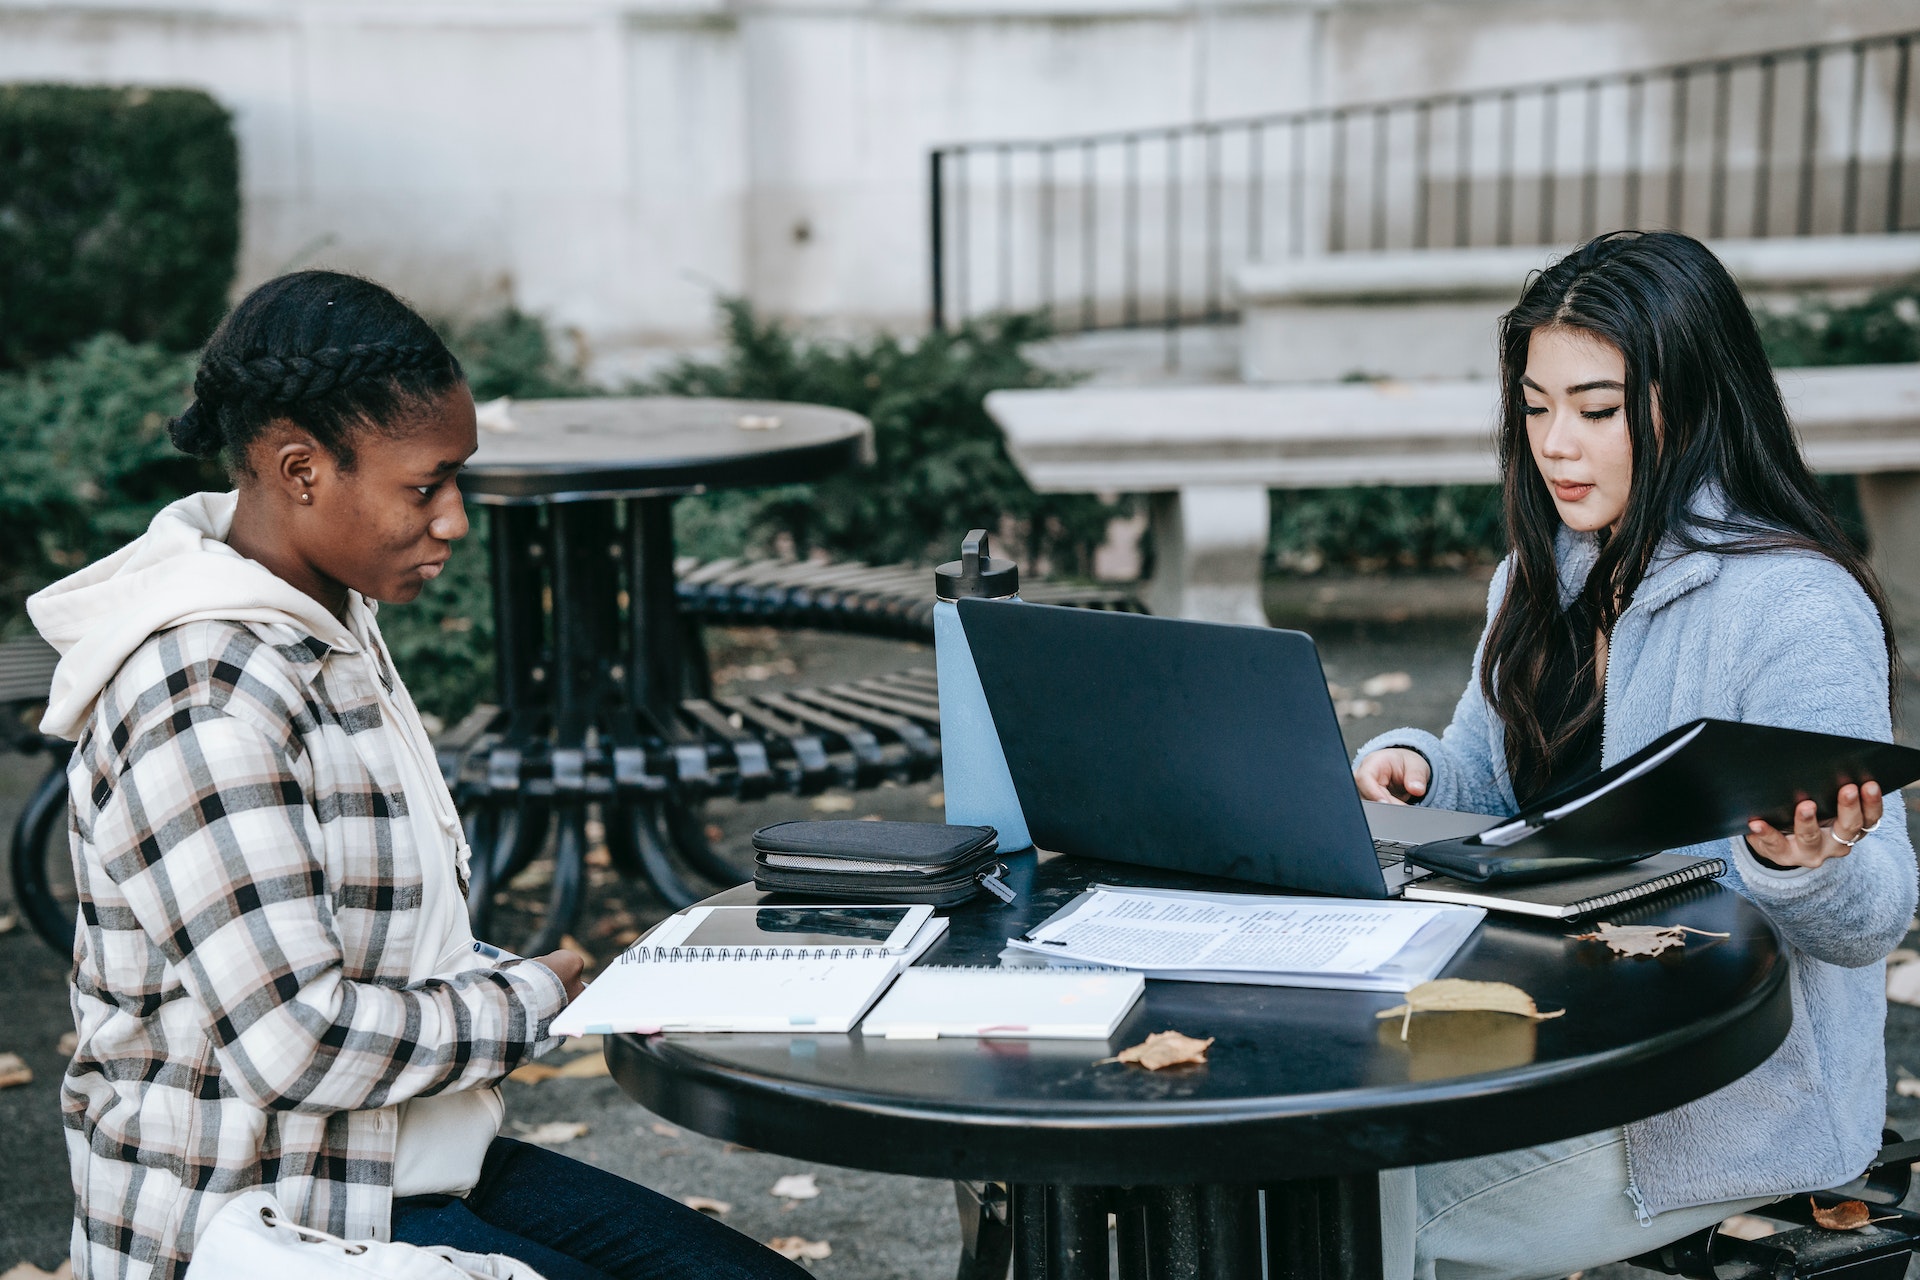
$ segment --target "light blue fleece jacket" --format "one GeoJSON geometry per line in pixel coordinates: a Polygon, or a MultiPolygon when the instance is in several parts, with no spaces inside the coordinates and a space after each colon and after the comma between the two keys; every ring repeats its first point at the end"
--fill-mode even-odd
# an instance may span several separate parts
{"type": "MultiPolygon", "coordinates": [[[[1785,940],[1790,962],[1793,1020],[1787,1039],[1767,1061],[1728,1087],[1679,1108],[1626,1126],[1632,1184],[1625,1190],[1647,1214],[1725,1200],[1794,1193],[1837,1186],[1858,1175],[1877,1152],[1885,1113],[1885,957],[1903,938],[1916,906],[1916,867],[1901,796],[1888,795],[1882,823],[1846,855],[1809,870],[1781,873],[1762,867],[1739,838],[1678,850],[1696,856],[1726,856],[1732,868],[1726,882],[1761,908],[1785,940]]],[[[1891,741],[1886,652],[1880,620],[1865,592],[1838,563],[1807,553],[1723,554],[1681,551],[1669,543],[1612,629],[1604,693],[1603,762],[1613,764],[1675,726],[1706,716],[1891,741]]],[[[1502,725],[1479,689],[1484,632],[1470,682],[1442,736],[1407,728],[1377,736],[1357,756],[1390,746],[1413,747],[1432,764],[1432,782],[1423,804],[1508,817],[1518,810],[1506,767],[1502,725]]],[[[1563,605],[1581,589],[1599,553],[1596,540],[1562,527],[1555,552],[1563,605]]],[[[1510,564],[1503,561],[1489,587],[1489,622],[1503,598],[1510,564]]],[[[1709,493],[1695,507],[1718,515],[1722,505],[1709,493]]]]}

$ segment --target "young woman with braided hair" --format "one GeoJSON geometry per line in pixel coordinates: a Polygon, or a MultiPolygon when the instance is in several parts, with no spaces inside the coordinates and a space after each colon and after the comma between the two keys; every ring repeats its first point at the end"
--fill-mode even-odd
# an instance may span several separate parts
{"type": "Polygon", "coordinates": [[[81,903],[72,992],[78,1042],[61,1094],[78,1211],[72,1243],[76,1277],[177,1280],[214,1213],[241,1191],[267,1188],[295,1222],[351,1239],[392,1239],[514,1256],[552,1280],[689,1276],[793,1280],[805,1271],[680,1203],[560,1155],[499,1137],[502,1077],[553,1044],[546,1028],[580,984],[580,958],[565,952],[492,966],[473,955],[464,902],[468,848],[420,720],[379,634],[374,604],[412,601],[468,530],[456,475],[476,446],[475,410],[459,365],[429,325],[382,286],[350,276],[310,270],[269,281],[240,303],[208,342],[189,407],[169,428],[184,452],[226,461],[236,492],[194,495],[163,510],[135,543],[34,596],[29,612],[61,656],[44,728],[78,742],[69,769],[73,856],[81,903]]]}
{"type": "MultiPolygon", "coordinates": [[[[1443,735],[1394,729],[1362,747],[1354,773],[1364,798],[1507,816],[1633,752],[1669,729],[1702,716],[1891,740],[1891,681],[1899,669],[1881,591],[1806,466],[1751,315],[1731,275],[1703,244],[1677,233],[1615,233],[1585,244],[1534,278],[1501,324],[1503,506],[1512,551],[1495,573],[1473,677],[1443,735]]],[[[1901,798],[1869,783],[1841,788],[1831,822],[1804,800],[1785,830],[1755,818],[1744,836],[1683,850],[1728,861],[1728,882],[1774,923],[1792,960],[1793,1026],[1769,1060],[1722,1090],[1650,1118],[1556,1143],[1382,1175],[1389,1248],[1420,1279],[1557,1277],[1652,1250],[1750,1206],[1848,1182],[1877,1154],[1886,1108],[1884,959],[1905,936],[1916,902],[1915,861],[1901,798]]]]}

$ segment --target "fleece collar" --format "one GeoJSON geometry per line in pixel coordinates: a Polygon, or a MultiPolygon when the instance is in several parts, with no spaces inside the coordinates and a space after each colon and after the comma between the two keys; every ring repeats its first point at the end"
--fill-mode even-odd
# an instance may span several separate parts
{"type": "MultiPolygon", "coordinates": [[[[1716,578],[1725,558],[1714,551],[1686,549],[1671,532],[1660,543],[1631,603],[1645,613],[1657,610],[1716,578]]],[[[1582,591],[1600,553],[1596,534],[1577,532],[1562,524],[1556,536],[1556,566],[1561,607],[1566,608],[1582,591]]],[[[1730,509],[1717,485],[1705,485],[1693,496],[1688,512],[1697,520],[1725,520],[1730,509]]]]}
{"type": "MultiPolygon", "coordinates": [[[[127,659],[154,634],[189,622],[213,620],[287,626],[311,642],[303,645],[311,659],[294,665],[315,669],[329,651],[356,652],[362,647],[350,628],[322,604],[227,545],[238,494],[199,493],[180,500],[159,512],[143,535],[119,551],[36,593],[26,604],[37,630],[60,654],[42,731],[68,739],[78,739],[101,693],[127,659]]],[[[350,592],[349,611],[372,607],[350,592]]]]}

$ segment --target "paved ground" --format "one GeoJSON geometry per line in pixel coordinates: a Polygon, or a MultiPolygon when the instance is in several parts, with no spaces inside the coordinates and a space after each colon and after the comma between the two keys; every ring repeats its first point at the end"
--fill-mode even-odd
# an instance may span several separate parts
{"type": "MultiPolygon", "coordinates": [[[[510,1124],[526,1127],[550,1121],[582,1122],[588,1129],[560,1150],[677,1196],[706,1196],[732,1205],[724,1220],[761,1240],[794,1235],[831,1243],[832,1256],[809,1265],[824,1280],[942,1280],[953,1273],[957,1235],[948,1184],[862,1173],[741,1150],[669,1126],[627,1101],[609,1080],[589,1078],[506,1085],[510,1124]],[[776,1178],[812,1172],[821,1194],[793,1202],[769,1194],[776,1178]]],[[[1319,639],[1328,676],[1352,716],[1344,725],[1351,745],[1395,723],[1442,727],[1467,676],[1484,587],[1469,579],[1276,583],[1268,602],[1276,623],[1306,627],[1319,639]],[[1367,692],[1369,678],[1405,672],[1409,683],[1400,691],[1367,692]]],[[[21,926],[0,935],[0,1050],[21,1053],[36,1074],[32,1084],[0,1091],[0,1272],[23,1260],[50,1269],[64,1256],[71,1208],[57,1112],[58,1041],[69,1025],[65,993],[66,967],[21,926]]],[[[715,658],[720,673],[748,688],[820,683],[886,669],[931,664],[931,651],[921,646],[857,637],[744,630],[721,635],[715,658]]],[[[821,816],[811,802],[779,797],[749,805],[714,803],[707,814],[724,851],[741,863],[752,828],[785,818],[821,816]]],[[[937,807],[937,782],[868,792],[855,796],[851,814],[923,820],[937,807]]],[[[46,762],[0,754],[0,821],[10,825],[13,813],[46,762]]],[[[1892,1063],[1920,1067],[1920,1008],[1894,1007],[1888,1037],[1892,1063]]],[[[601,887],[601,902],[620,899],[621,927],[644,927],[665,913],[659,901],[610,883],[601,887]]],[[[1920,1102],[1889,1096],[1895,1126],[1920,1131],[1920,1102]]],[[[604,939],[588,937],[587,949],[611,952],[616,928],[604,939]]],[[[11,912],[10,888],[0,885],[0,922],[11,912]]]]}

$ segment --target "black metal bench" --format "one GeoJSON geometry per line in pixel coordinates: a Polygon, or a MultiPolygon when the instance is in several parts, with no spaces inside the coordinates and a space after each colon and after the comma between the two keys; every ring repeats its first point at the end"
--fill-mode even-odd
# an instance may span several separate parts
{"type": "Polygon", "coordinates": [[[30,711],[47,701],[58,656],[55,650],[35,634],[0,643],[0,707],[7,745],[25,754],[48,753],[52,764],[29,795],[12,828],[10,871],[16,907],[36,933],[62,954],[70,949],[75,906],[65,831],[67,827],[65,768],[68,744],[42,735],[27,717],[30,711]]]}
{"type": "MultiPolygon", "coordinates": [[[[932,635],[932,572],[924,567],[751,560],[683,561],[676,563],[675,596],[688,653],[686,696],[580,748],[555,750],[543,736],[516,729],[512,715],[481,710],[443,738],[441,764],[463,812],[470,816],[469,842],[493,854],[475,858],[470,900],[474,929],[484,936],[492,926],[492,893],[542,854],[552,815],[598,804],[613,865],[626,875],[649,882],[675,908],[707,896],[684,874],[687,869],[721,885],[739,884],[749,873],[712,852],[698,806],[715,795],[750,801],[778,791],[809,796],[834,786],[855,789],[928,778],[940,767],[938,701],[933,671],[917,669],[808,689],[716,694],[704,656],[703,623],[857,631],[925,641],[932,635]]],[[[544,923],[526,946],[541,950],[577,919],[585,887],[579,847],[586,838],[562,822],[544,923]]],[[[1035,581],[1022,591],[1029,601],[1140,612],[1140,604],[1124,590],[1035,581]]]]}
{"type": "Polygon", "coordinates": [[[1883,1134],[1884,1147],[1869,1170],[1853,1183],[1832,1190],[1790,1197],[1751,1214],[1786,1224],[1787,1229],[1759,1239],[1739,1239],[1716,1226],[1688,1236],[1661,1249],[1630,1259],[1635,1266],[1698,1280],[1886,1280],[1903,1280],[1912,1254],[1920,1248],[1920,1215],[1898,1208],[1910,1189],[1913,1162],[1920,1157],[1920,1141],[1904,1141],[1891,1129],[1883,1134]],[[1827,1210],[1852,1199],[1868,1205],[1872,1223],[1855,1230],[1830,1230],[1814,1223],[1813,1208],[1827,1210]]]}
{"type": "MultiPolygon", "coordinates": [[[[704,562],[685,558],[676,565],[676,589],[683,616],[693,621],[734,625],[770,625],[858,631],[920,640],[932,636],[933,599],[931,569],[902,564],[877,566],[846,562],[727,559],[704,562]]],[[[1145,611],[1135,596],[1124,588],[1080,585],[1029,578],[1022,583],[1022,598],[1029,602],[1132,612],[1145,611]]]]}

